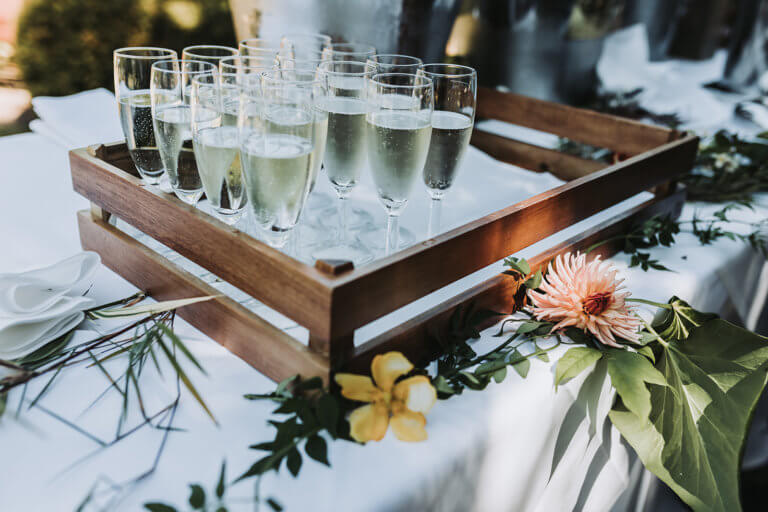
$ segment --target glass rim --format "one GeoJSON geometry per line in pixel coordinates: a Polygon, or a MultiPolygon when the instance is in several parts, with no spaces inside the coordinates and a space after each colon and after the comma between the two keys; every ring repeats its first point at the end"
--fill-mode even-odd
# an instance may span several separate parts
{"type": "Polygon", "coordinates": [[[170,60],[166,59],[166,60],[159,61],[152,64],[152,70],[156,69],[160,72],[165,73],[194,75],[206,73],[218,73],[218,68],[213,64],[209,62],[191,59],[176,59],[170,60]],[[205,66],[210,66],[210,69],[206,69],[191,71],[186,71],[183,69],[162,69],[162,65],[169,62],[177,63],[182,66],[188,63],[192,63],[201,64],[205,66]]]}
{"type": "Polygon", "coordinates": [[[355,76],[366,77],[372,75],[372,71],[369,70],[366,62],[350,60],[324,60],[317,66],[317,71],[328,75],[337,76],[355,76]],[[360,72],[327,70],[325,68],[333,64],[354,65],[358,65],[362,67],[362,71],[360,72]]]}
{"type": "Polygon", "coordinates": [[[425,74],[442,77],[456,77],[454,78],[478,76],[475,69],[471,67],[458,64],[444,63],[429,63],[427,64],[423,64],[421,68],[425,74]],[[459,70],[465,70],[465,72],[453,73],[443,73],[429,70],[430,67],[451,68],[459,70]]]}
{"type": "Polygon", "coordinates": [[[128,57],[138,59],[168,59],[173,56],[174,60],[178,58],[178,53],[174,50],[166,48],[149,46],[132,46],[130,47],[124,47],[113,50],[113,56],[117,56],[128,57]],[[165,52],[167,55],[142,55],[129,53],[136,51],[150,51],[165,52]]]}
{"type": "Polygon", "coordinates": [[[231,56],[238,55],[238,49],[229,46],[221,45],[210,45],[201,44],[197,45],[193,45],[185,47],[182,51],[182,55],[188,53],[193,56],[197,56],[209,58],[213,58],[217,57],[224,58],[231,56]],[[193,52],[189,52],[189,50],[197,50],[199,49],[210,49],[223,50],[234,51],[231,55],[220,56],[212,55],[205,55],[193,52]]]}
{"type": "Polygon", "coordinates": [[[371,56],[367,59],[366,63],[371,62],[375,64],[380,64],[400,66],[406,66],[416,64],[420,66],[424,66],[422,59],[413,56],[402,54],[390,53],[386,53],[378,54],[378,53],[371,56]],[[373,59],[379,57],[390,57],[403,58],[407,60],[411,60],[412,64],[405,63],[401,64],[394,64],[378,62],[373,59]]]}
{"type": "Polygon", "coordinates": [[[429,77],[408,73],[375,73],[367,79],[370,82],[388,88],[417,89],[427,87],[433,88],[433,80],[429,77]],[[408,77],[414,80],[425,81],[425,83],[408,85],[394,84],[389,84],[376,79],[380,77],[408,77]]]}

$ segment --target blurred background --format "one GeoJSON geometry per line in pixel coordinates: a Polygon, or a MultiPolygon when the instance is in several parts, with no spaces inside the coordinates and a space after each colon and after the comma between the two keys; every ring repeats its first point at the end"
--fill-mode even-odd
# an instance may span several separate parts
{"type": "Polygon", "coordinates": [[[645,29],[647,59],[651,62],[670,58],[696,60],[711,59],[718,51],[726,61],[719,85],[726,88],[758,87],[766,66],[766,29],[768,21],[768,1],[760,0],[109,0],[3,0],[0,4],[0,135],[25,130],[32,113],[29,108],[30,95],[64,95],[101,86],[112,89],[111,49],[131,45],[152,45],[178,49],[193,43],[234,44],[239,39],[301,31],[325,32],[340,40],[356,40],[373,44],[380,51],[412,54],[429,61],[449,59],[476,67],[482,83],[546,99],[584,106],[599,104],[601,88],[596,66],[603,52],[610,51],[610,34],[622,28],[638,24],[645,29]]]}

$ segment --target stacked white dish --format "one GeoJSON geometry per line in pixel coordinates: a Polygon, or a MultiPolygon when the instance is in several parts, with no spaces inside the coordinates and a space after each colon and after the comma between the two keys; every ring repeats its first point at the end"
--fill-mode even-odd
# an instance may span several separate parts
{"type": "Polygon", "coordinates": [[[84,296],[93,284],[93,277],[100,263],[98,254],[91,252],[83,252],[51,266],[17,274],[0,274],[0,359],[13,360],[31,353],[70,331],[83,321],[85,317],[84,311],[93,305],[93,300],[84,296]]]}

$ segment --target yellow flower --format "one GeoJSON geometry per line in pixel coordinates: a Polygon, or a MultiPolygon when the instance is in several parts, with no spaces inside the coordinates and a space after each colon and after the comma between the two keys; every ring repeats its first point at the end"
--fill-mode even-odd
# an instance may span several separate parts
{"type": "Polygon", "coordinates": [[[427,439],[425,414],[429,411],[436,401],[436,391],[427,377],[422,375],[410,377],[395,384],[395,380],[413,370],[413,366],[401,352],[389,352],[374,357],[371,366],[372,379],[366,376],[342,373],[336,374],[335,381],[341,388],[342,395],[348,399],[370,403],[353,411],[349,418],[351,437],[361,443],[373,440],[380,441],[385,435],[389,424],[398,439],[411,442],[421,441],[427,439]]]}

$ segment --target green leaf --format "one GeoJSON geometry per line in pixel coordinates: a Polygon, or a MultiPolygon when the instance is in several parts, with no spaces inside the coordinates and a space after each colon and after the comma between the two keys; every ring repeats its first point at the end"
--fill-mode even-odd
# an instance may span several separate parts
{"type": "Polygon", "coordinates": [[[7,403],[7,393],[0,393],[0,418],[2,417],[6,409],[7,403]]]}
{"type": "Polygon", "coordinates": [[[521,378],[526,378],[528,374],[531,364],[528,358],[526,358],[512,365],[513,369],[519,374],[521,378]]]}
{"type": "Polygon", "coordinates": [[[295,477],[298,476],[302,463],[302,458],[300,452],[294,447],[287,453],[286,463],[287,467],[292,475],[295,477]]]}
{"type": "Polygon", "coordinates": [[[220,499],[222,499],[225,493],[226,489],[226,460],[222,461],[219,479],[215,490],[216,496],[220,499]]]}
{"type": "Polygon", "coordinates": [[[562,356],[557,363],[555,374],[555,386],[565,383],[589,368],[601,358],[603,354],[598,350],[587,347],[573,347],[562,356]]]}
{"type": "Polygon", "coordinates": [[[651,347],[646,345],[638,349],[637,352],[648,358],[652,363],[655,363],[655,356],[651,347]]]}
{"type": "Polygon", "coordinates": [[[636,451],[646,467],[668,485],[686,503],[696,511],[721,512],[740,510],[738,478],[741,455],[753,410],[765,386],[768,373],[768,339],[715,318],[694,329],[687,339],[659,346],[655,367],[660,371],[668,386],[650,386],[651,409],[647,416],[638,415],[617,402],[610,414],[612,422],[636,451]]]}
{"type": "Polygon", "coordinates": [[[447,380],[443,375],[439,375],[433,380],[433,385],[438,393],[443,393],[449,395],[453,395],[455,392],[453,388],[447,380]]]}
{"type": "Polygon", "coordinates": [[[279,503],[272,498],[268,498],[267,500],[267,504],[276,512],[282,512],[283,508],[279,503]]]}
{"type": "Polygon", "coordinates": [[[144,508],[151,512],[177,512],[176,508],[162,503],[156,502],[144,503],[144,508]]]}
{"type": "Polygon", "coordinates": [[[199,404],[215,424],[219,424],[218,423],[213,414],[208,407],[203,399],[179,364],[176,358],[162,341],[162,339],[158,338],[157,342],[176,372],[178,376],[186,388],[193,396],[199,404]]]}
{"type": "Polygon", "coordinates": [[[321,426],[327,430],[332,436],[337,437],[337,427],[339,420],[339,407],[337,399],[332,394],[325,394],[317,400],[317,416],[321,426]]]}
{"type": "Polygon", "coordinates": [[[276,463],[280,461],[270,454],[257,461],[242,475],[236,481],[240,481],[249,477],[261,475],[270,470],[275,469],[276,463]]]}
{"type": "Polygon", "coordinates": [[[672,297],[668,303],[672,308],[671,310],[661,309],[658,316],[654,320],[653,327],[660,336],[666,340],[685,340],[689,335],[691,330],[718,316],[710,313],[702,313],[695,310],[687,303],[677,297],[672,297]]]}
{"type": "Polygon", "coordinates": [[[200,297],[166,301],[149,304],[108,309],[93,311],[91,315],[101,318],[109,318],[156,314],[177,309],[188,305],[213,299],[220,296],[208,296],[204,297],[200,297]]]}
{"type": "Polygon", "coordinates": [[[638,353],[620,349],[612,349],[605,352],[608,372],[611,378],[611,383],[627,408],[636,414],[642,416],[647,416],[650,412],[651,408],[650,393],[646,383],[667,386],[663,375],[656,369],[646,357],[638,353]]]}
{"type": "Polygon", "coordinates": [[[203,488],[198,484],[191,484],[190,487],[191,492],[188,500],[191,507],[196,510],[199,510],[204,508],[206,500],[205,492],[203,488]]]}
{"type": "Polygon", "coordinates": [[[541,270],[537,270],[534,276],[529,279],[524,283],[527,288],[535,290],[541,285],[543,278],[541,270]]]}
{"type": "Polygon", "coordinates": [[[304,448],[307,455],[315,460],[324,464],[330,466],[327,456],[327,445],[325,439],[318,435],[312,435],[307,441],[304,448]]]}
{"type": "Polygon", "coordinates": [[[504,260],[504,265],[510,268],[524,277],[528,275],[531,271],[529,263],[524,258],[509,257],[504,260]]]}
{"type": "Polygon", "coordinates": [[[493,373],[492,376],[494,380],[496,383],[500,383],[505,379],[507,374],[507,370],[506,366],[501,368],[500,368],[493,373]]]}
{"type": "Polygon", "coordinates": [[[516,334],[520,335],[529,333],[534,331],[545,323],[541,322],[530,320],[532,321],[527,321],[520,324],[516,332],[516,334]]]}

